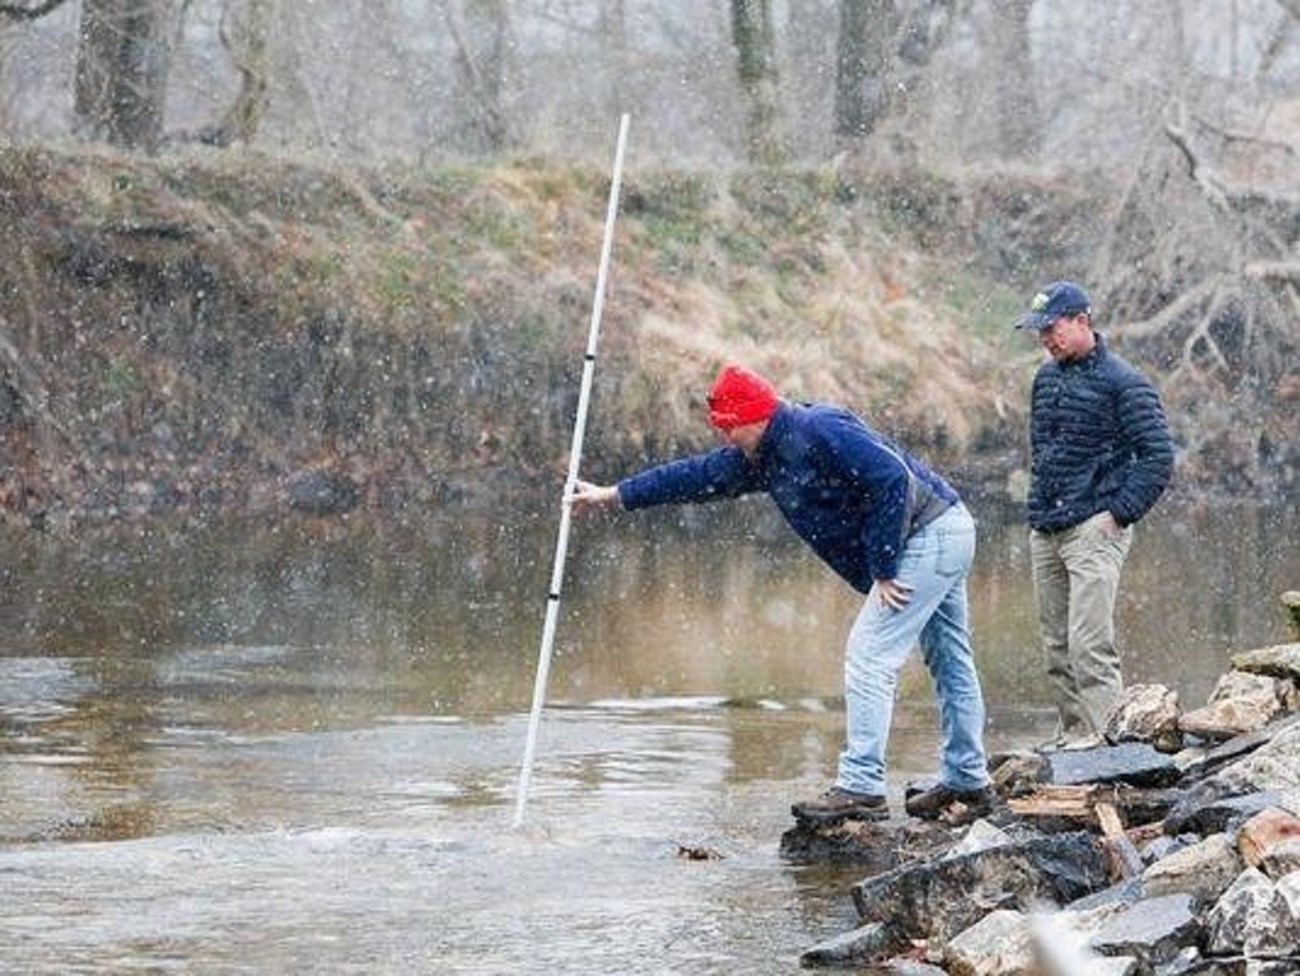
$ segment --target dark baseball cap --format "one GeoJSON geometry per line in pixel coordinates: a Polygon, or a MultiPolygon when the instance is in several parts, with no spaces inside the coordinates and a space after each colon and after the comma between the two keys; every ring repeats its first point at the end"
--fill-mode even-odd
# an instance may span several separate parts
{"type": "Polygon", "coordinates": [[[1047,328],[1059,318],[1064,316],[1091,312],[1089,295],[1078,285],[1070,281],[1060,280],[1047,285],[1032,298],[1029,311],[1017,320],[1015,328],[1039,330],[1047,328]]]}

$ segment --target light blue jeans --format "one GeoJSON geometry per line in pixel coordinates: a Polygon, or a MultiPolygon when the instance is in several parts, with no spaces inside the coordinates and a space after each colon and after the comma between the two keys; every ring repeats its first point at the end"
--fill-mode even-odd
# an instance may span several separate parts
{"type": "Polygon", "coordinates": [[[913,646],[919,646],[934,683],[942,735],[941,783],[953,789],[970,790],[990,783],[982,737],[986,713],[970,640],[966,584],[975,553],[975,524],[968,510],[959,503],[908,538],[899,562],[897,578],[912,587],[910,602],[901,611],[885,606],[876,589],[870,592],[847,640],[845,674],[847,741],[839,761],[837,787],[876,796],[886,794],[886,749],[899,673],[913,646]]]}

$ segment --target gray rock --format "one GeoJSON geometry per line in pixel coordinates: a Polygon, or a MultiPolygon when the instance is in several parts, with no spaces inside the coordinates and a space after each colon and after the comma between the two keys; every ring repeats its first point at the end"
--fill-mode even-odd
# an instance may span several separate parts
{"type": "Polygon", "coordinates": [[[1241,956],[1210,959],[1203,956],[1197,947],[1186,947],[1174,959],[1156,966],[1151,972],[1158,976],[1245,976],[1247,969],[1247,961],[1241,956]]]}
{"type": "Polygon", "coordinates": [[[1193,911],[1193,900],[1190,895],[1179,893],[1140,900],[1106,922],[1090,939],[1090,946],[1103,955],[1114,956],[1134,956],[1151,966],[1173,960],[1184,948],[1196,945],[1201,932],[1201,927],[1193,911]]]}
{"type": "Polygon", "coordinates": [[[972,854],[1013,843],[1012,835],[980,818],[970,825],[964,837],[942,856],[952,858],[972,854]]]}
{"type": "Polygon", "coordinates": [[[815,967],[857,965],[883,959],[902,950],[908,944],[892,927],[883,922],[873,922],[825,941],[805,951],[801,956],[801,963],[806,966],[815,967]]]}
{"type": "Polygon", "coordinates": [[[1263,810],[1275,805],[1279,795],[1272,791],[1254,792],[1233,796],[1223,796],[1226,785],[1215,781],[1208,781],[1192,788],[1172,807],[1161,824],[1166,835],[1189,833],[1204,835],[1226,831],[1235,828],[1263,810]]]}
{"type": "Polygon", "coordinates": [[[1283,955],[1292,950],[1300,939],[1300,919],[1292,916],[1286,899],[1272,880],[1256,868],[1247,868],[1241,873],[1208,914],[1206,922],[1208,952],[1215,956],[1244,954],[1251,957],[1283,955]]]}
{"type": "Polygon", "coordinates": [[[849,863],[858,864],[872,872],[886,871],[896,867],[900,859],[899,852],[907,846],[908,830],[896,824],[846,820],[833,826],[820,826],[800,821],[782,835],[780,842],[780,856],[793,863],[808,864],[849,863]]]}
{"type": "Polygon", "coordinates": [[[1136,741],[1150,743],[1161,752],[1173,752],[1181,746],[1178,694],[1164,685],[1156,684],[1139,684],[1126,687],[1122,700],[1109,719],[1104,733],[1107,740],[1113,743],[1136,741]]]}
{"type": "Polygon", "coordinates": [[[1184,733],[1215,741],[1227,740],[1239,735],[1263,729],[1283,711],[1284,705],[1278,682],[1274,677],[1242,671],[1231,671],[1220,678],[1206,706],[1183,714],[1179,719],[1179,728],[1184,733]]]}
{"type": "Polygon", "coordinates": [[[1182,774],[1170,757],[1159,752],[1148,743],[1125,743],[1120,745],[1078,750],[1047,753],[1049,764],[1048,782],[1059,785],[1126,783],[1142,787],[1157,787],[1169,785],[1177,781],[1182,774]]]}
{"type": "Polygon", "coordinates": [[[1231,661],[1233,668],[1241,671],[1281,678],[1300,679],[1300,643],[1290,643],[1241,652],[1232,656],[1231,661]]]}
{"type": "Polygon", "coordinates": [[[1145,865],[1150,865],[1177,852],[1199,841],[1200,837],[1195,834],[1185,833],[1172,836],[1168,835],[1163,835],[1140,847],[1139,852],[1145,865]]]}
{"type": "Polygon", "coordinates": [[[1141,875],[1146,896],[1156,896],[1180,893],[1191,894],[1199,904],[1212,903],[1233,884],[1246,865],[1232,840],[1224,833],[1212,835],[1197,843],[1178,851],[1148,867],[1141,875]]]}
{"type": "Polygon", "coordinates": [[[1247,960],[1244,969],[1245,976],[1296,976],[1300,971],[1300,954],[1292,954],[1285,958],[1273,960],[1247,960]]]}
{"type": "Polygon", "coordinates": [[[1275,727],[1235,737],[1204,752],[1200,756],[1178,761],[1185,778],[1194,779],[1203,779],[1235,761],[1268,744],[1278,732],[1293,720],[1288,719],[1278,723],[1275,727]]]}
{"type": "Polygon", "coordinates": [[[1081,832],[1036,838],[953,858],[911,865],[857,882],[850,889],[861,920],[887,922],[897,927],[904,936],[944,943],[998,908],[1027,909],[1045,903],[1063,905],[1098,889],[1107,883],[1102,855],[1090,834],[1081,832]]]}
{"type": "Polygon", "coordinates": [[[1243,793],[1251,791],[1300,789],[1300,724],[1292,722],[1274,734],[1268,742],[1243,759],[1238,760],[1215,774],[1215,779],[1228,785],[1232,792],[1243,793]]]}
{"type": "Polygon", "coordinates": [[[1045,781],[1049,775],[1050,765],[1046,757],[1039,753],[1027,753],[1022,752],[1000,756],[991,772],[992,783],[1000,796],[1007,797],[1022,796],[1032,792],[1036,785],[1045,781]]]}
{"type": "Polygon", "coordinates": [[[1068,903],[1067,909],[1071,914],[1116,912],[1142,899],[1145,895],[1141,877],[1125,880],[1068,903]]]}
{"type": "Polygon", "coordinates": [[[1029,918],[1020,911],[1000,909],[992,912],[948,942],[944,949],[944,961],[950,973],[956,976],[998,976],[1002,974],[1026,973],[1033,970],[1036,957],[1035,944],[1031,932],[1029,918]]]}

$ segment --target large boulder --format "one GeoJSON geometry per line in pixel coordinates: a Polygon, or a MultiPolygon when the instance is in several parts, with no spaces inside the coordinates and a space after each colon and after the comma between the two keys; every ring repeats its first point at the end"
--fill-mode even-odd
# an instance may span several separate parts
{"type": "Polygon", "coordinates": [[[1044,904],[1062,905],[1102,888],[1108,882],[1101,850],[1087,831],[1073,833],[1038,837],[971,853],[907,866],[857,882],[850,889],[860,917],[865,922],[879,921],[893,926],[905,938],[930,940],[943,944],[996,909],[1011,908],[1027,911],[1044,904]]]}

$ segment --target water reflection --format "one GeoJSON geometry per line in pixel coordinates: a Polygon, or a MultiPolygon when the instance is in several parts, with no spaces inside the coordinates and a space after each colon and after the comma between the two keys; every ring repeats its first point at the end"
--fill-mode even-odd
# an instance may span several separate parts
{"type": "MultiPolygon", "coordinates": [[[[531,692],[555,528],[547,512],[501,519],[450,512],[414,523],[243,521],[115,527],[69,536],[5,535],[0,580],[0,858],[10,910],[0,922],[0,959],[24,958],[23,972],[106,971],[163,966],[291,971],[596,972],[795,972],[801,949],[852,924],[845,879],[833,870],[783,866],[775,854],[790,802],[825,786],[839,748],[841,645],[859,600],[795,543],[760,504],[582,520],[576,527],[526,833],[506,831],[531,692]],[[683,843],[720,851],[720,861],[685,862],[675,855],[683,843]]],[[[1161,509],[1139,528],[1118,613],[1130,680],[1167,682],[1191,703],[1202,702],[1232,651],[1285,638],[1277,594],[1298,584],[1295,511],[1161,509]]],[[[1024,528],[985,516],[971,594],[978,653],[989,701],[993,749],[1035,741],[1052,725],[1036,649],[1024,528]]],[[[927,677],[916,662],[905,674],[890,756],[892,787],[932,772],[936,748],[927,677]]]]}

